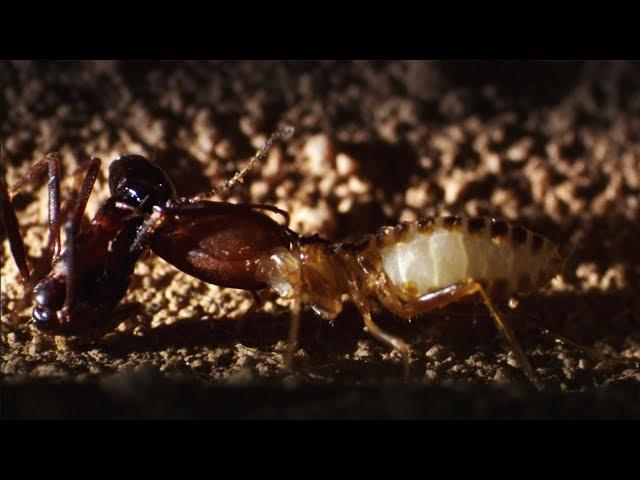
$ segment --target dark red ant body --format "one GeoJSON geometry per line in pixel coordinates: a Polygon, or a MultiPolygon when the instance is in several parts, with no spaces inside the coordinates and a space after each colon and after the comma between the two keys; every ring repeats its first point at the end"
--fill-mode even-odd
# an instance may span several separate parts
{"type": "MultiPolygon", "coordinates": [[[[32,290],[35,301],[33,320],[38,328],[49,333],[66,335],[108,330],[113,327],[104,320],[116,307],[127,291],[136,261],[148,246],[158,255],[187,273],[210,283],[254,291],[266,287],[265,283],[256,280],[254,258],[277,247],[288,247],[292,232],[259,211],[264,209],[280,213],[288,221],[287,213],[268,205],[241,204],[177,198],[173,184],[165,172],[142,156],[125,154],[112,162],[109,169],[109,186],[111,195],[98,210],[87,229],[81,232],[80,227],[85,208],[101,163],[98,158],[91,158],[71,219],[65,224],[67,249],[59,256],[60,223],[59,181],[60,159],[59,154],[50,154],[37,164],[10,191],[2,180],[2,223],[9,240],[12,253],[27,288],[32,290]],[[50,227],[49,241],[44,251],[50,259],[48,272],[30,273],[11,197],[47,164],[49,168],[50,227]]],[[[291,133],[293,129],[286,129],[273,135],[243,170],[215,192],[226,188],[241,180],[252,165],[266,155],[274,141],[291,133]]]]}

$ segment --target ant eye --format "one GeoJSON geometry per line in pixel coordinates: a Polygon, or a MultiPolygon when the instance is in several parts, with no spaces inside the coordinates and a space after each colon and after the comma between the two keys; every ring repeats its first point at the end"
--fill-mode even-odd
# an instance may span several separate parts
{"type": "Polygon", "coordinates": [[[44,331],[53,329],[56,325],[56,315],[54,311],[42,306],[38,305],[34,307],[32,315],[35,322],[34,322],[37,328],[44,331]]]}

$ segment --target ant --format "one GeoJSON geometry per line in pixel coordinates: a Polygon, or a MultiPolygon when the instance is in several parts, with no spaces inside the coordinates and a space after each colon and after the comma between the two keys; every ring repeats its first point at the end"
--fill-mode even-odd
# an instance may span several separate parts
{"type": "MultiPolygon", "coordinates": [[[[82,218],[102,162],[98,157],[91,157],[70,220],[65,223],[66,249],[60,254],[60,231],[62,227],[60,200],[60,153],[51,153],[30,168],[26,175],[9,190],[3,176],[0,180],[2,199],[1,212],[2,226],[8,238],[11,252],[27,291],[31,292],[23,301],[36,300],[32,315],[35,326],[41,331],[59,335],[76,335],[90,332],[103,333],[116,325],[103,324],[126,293],[136,262],[149,245],[156,254],[193,276],[220,286],[257,291],[267,286],[254,278],[251,260],[264,251],[289,245],[293,232],[260,212],[271,211],[282,215],[288,225],[289,215],[274,206],[258,204],[236,204],[177,197],[172,181],[161,168],[140,155],[122,155],[110,164],[108,181],[111,195],[99,208],[87,229],[81,231],[82,218]],[[39,267],[30,272],[11,197],[46,167],[48,171],[49,211],[49,235],[39,267]],[[161,222],[164,228],[154,234],[161,222]]],[[[286,128],[272,135],[246,166],[221,186],[215,187],[210,194],[225,190],[242,181],[248,171],[266,156],[274,142],[293,133],[293,128],[286,128]]]]}
{"type": "MultiPolygon", "coordinates": [[[[185,273],[212,284],[252,291],[256,306],[261,300],[257,292],[269,286],[281,296],[294,299],[288,341],[287,366],[291,366],[298,339],[302,304],[308,304],[323,320],[334,320],[342,310],[343,295],[347,293],[361,313],[366,331],[401,354],[406,378],[409,366],[409,348],[404,341],[382,330],[370,315],[381,305],[406,320],[477,294],[512,347],[529,381],[540,388],[535,372],[504,316],[493,305],[519,293],[526,293],[544,285],[561,270],[563,262],[556,246],[551,241],[522,227],[491,218],[437,217],[381,228],[377,234],[366,235],[357,241],[332,243],[316,235],[303,237],[289,228],[289,214],[271,205],[246,203],[236,204],[192,198],[178,198],[171,180],[161,168],[139,155],[122,155],[109,166],[110,198],[104,202],[85,231],[79,231],[82,217],[100,166],[100,159],[92,157],[70,220],[65,224],[67,247],[60,255],[59,154],[52,153],[38,163],[10,190],[2,179],[2,223],[8,237],[12,254],[22,277],[33,292],[36,304],[32,315],[37,328],[51,334],[71,335],[113,328],[103,320],[111,314],[127,291],[136,261],[147,248],[185,273]],[[49,236],[45,251],[51,260],[49,270],[42,279],[30,273],[10,197],[47,165],[49,173],[49,236]],[[263,212],[270,211],[283,217],[284,225],[277,222],[263,212]]],[[[293,129],[288,127],[273,134],[251,160],[227,182],[211,191],[216,193],[239,183],[253,166],[264,159],[274,142],[292,136],[293,129]]],[[[584,351],[602,361],[603,356],[583,346],[584,351]]],[[[558,340],[574,343],[551,333],[558,340]]]]}

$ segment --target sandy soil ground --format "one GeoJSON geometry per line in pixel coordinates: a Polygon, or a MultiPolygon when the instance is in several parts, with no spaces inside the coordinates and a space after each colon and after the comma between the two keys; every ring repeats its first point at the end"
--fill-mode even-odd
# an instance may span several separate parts
{"type": "MultiPolygon", "coordinates": [[[[74,173],[94,154],[103,159],[103,168],[88,207],[90,216],[108,195],[106,176],[109,162],[122,152],[146,154],[169,172],[182,196],[197,194],[230,177],[273,130],[287,123],[296,127],[294,138],[274,149],[265,164],[220,199],[271,203],[291,213],[293,229],[339,240],[372,232],[383,225],[442,213],[487,214],[517,221],[551,238],[569,258],[563,275],[507,313],[546,390],[534,394],[511,352],[480,305],[419,318],[408,325],[386,313],[376,318],[382,326],[411,342],[411,380],[403,386],[398,356],[366,335],[352,305],[330,325],[305,312],[295,372],[283,367],[290,304],[272,294],[240,334],[235,327],[252,303],[249,293],[209,285],[187,276],[149,253],[140,261],[124,304],[137,309],[111,333],[99,340],[45,336],[29,324],[30,310],[14,311],[23,292],[3,236],[2,312],[17,314],[17,323],[3,315],[1,341],[4,416],[35,416],[394,417],[640,417],[640,63],[298,62],[23,62],[3,63],[0,72],[6,115],[2,122],[3,164],[9,186],[48,151],[60,151],[64,156],[62,197],[68,199],[75,185],[74,173]],[[605,368],[572,346],[558,344],[540,333],[540,326],[630,361],[605,368]]],[[[14,200],[30,256],[37,258],[46,238],[46,183],[43,179],[14,200]]]]}

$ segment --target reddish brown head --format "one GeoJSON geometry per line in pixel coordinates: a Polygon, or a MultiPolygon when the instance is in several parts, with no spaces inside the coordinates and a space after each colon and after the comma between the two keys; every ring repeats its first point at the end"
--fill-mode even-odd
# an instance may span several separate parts
{"type": "Polygon", "coordinates": [[[160,228],[151,239],[151,247],[154,253],[181,270],[206,282],[225,287],[253,290],[265,288],[265,283],[256,279],[256,260],[267,252],[279,247],[289,248],[291,236],[290,231],[264,214],[257,211],[250,205],[224,203],[220,202],[199,202],[183,208],[179,208],[177,213],[169,215],[160,228]]]}

